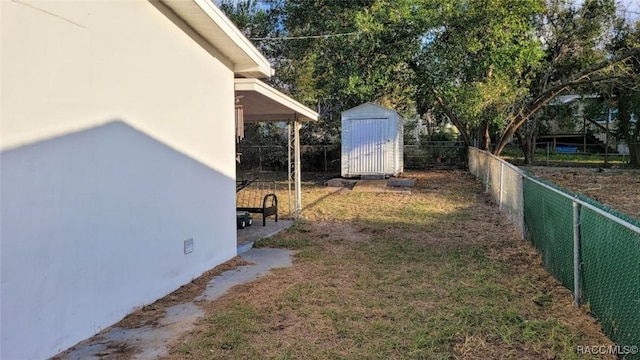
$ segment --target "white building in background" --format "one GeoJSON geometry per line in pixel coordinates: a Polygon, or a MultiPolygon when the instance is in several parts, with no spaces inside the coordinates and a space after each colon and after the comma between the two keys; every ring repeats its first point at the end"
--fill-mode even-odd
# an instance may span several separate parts
{"type": "Polygon", "coordinates": [[[341,177],[374,176],[392,176],[403,172],[403,156],[404,138],[403,133],[404,119],[394,110],[371,103],[365,103],[345,111],[341,113],[342,132],[341,177]]]}
{"type": "MultiPolygon", "coordinates": [[[[540,136],[539,141],[543,142],[548,141],[553,144],[553,149],[561,149],[567,146],[577,145],[572,148],[577,150],[579,146],[583,152],[592,147],[603,147],[608,143],[609,149],[615,149],[620,155],[629,155],[629,148],[623,139],[616,138],[618,110],[617,108],[603,106],[599,114],[591,114],[591,117],[587,117],[586,110],[590,102],[599,102],[599,95],[582,95],[573,94],[559,96],[551,102],[550,106],[567,107],[567,113],[564,119],[560,116],[547,120],[548,133],[540,136]]],[[[637,121],[636,115],[631,113],[631,122],[637,121]]]]}
{"type": "MultiPolygon", "coordinates": [[[[267,86],[254,78],[273,75],[268,61],[209,0],[111,1],[77,2],[22,0],[0,2],[2,56],[1,71],[0,239],[1,243],[0,320],[0,359],[46,359],[118,321],[132,311],[163,296],[236,255],[235,184],[235,78],[249,78],[257,86],[267,86]]],[[[267,109],[292,119],[317,120],[317,114],[281,94],[263,92],[242,103],[247,113],[259,120],[260,111],[267,109]]]]}

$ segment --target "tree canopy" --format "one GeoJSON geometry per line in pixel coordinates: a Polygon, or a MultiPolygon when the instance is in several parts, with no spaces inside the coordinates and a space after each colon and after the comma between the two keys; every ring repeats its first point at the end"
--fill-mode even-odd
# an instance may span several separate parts
{"type": "Polygon", "coordinates": [[[637,40],[637,27],[619,17],[615,0],[585,0],[578,3],[567,0],[363,0],[342,1],[322,0],[241,0],[235,3],[225,0],[221,6],[271,60],[276,70],[276,77],[270,80],[273,85],[293,95],[307,105],[318,109],[324,122],[314,125],[316,138],[335,138],[340,130],[340,112],[369,100],[394,108],[406,117],[420,116],[434,110],[445,115],[456,125],[464,141],[470,145],[474,137],[487,149],[491,140],[495,142],[494,153],[499,154],[515,135],[525,144],[536,134],[541,109],[557,96],[565,92],[593,91],[594,87],[607,85],[638,88],[637,66],[640,55],[637,40]]]}

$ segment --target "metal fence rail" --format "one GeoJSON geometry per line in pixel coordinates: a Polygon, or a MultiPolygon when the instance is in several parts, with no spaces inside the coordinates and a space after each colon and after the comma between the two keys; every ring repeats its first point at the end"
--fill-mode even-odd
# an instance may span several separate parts
{"type": "MultiPolygon", "coordinates": [[[[573,290],[576,307],[585,302],[591,311],[601,323],[607,335],[621,347],[640,346],[640,222],[617,212],[587,197],[561,188],[529,174],[486,152],[469,147],[469,171],[483,181],[486,190],[501,208],[522,231],[522,238],[531,242],[540,252],[546,269],[566,287],[573,290]]],[[[631,358],[640,358],[637,354],[631,354],[631,358]]]]}

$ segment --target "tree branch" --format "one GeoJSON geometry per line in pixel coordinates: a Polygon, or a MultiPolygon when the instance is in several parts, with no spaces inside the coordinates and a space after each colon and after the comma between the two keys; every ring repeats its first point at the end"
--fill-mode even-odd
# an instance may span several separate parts
{"type": "Polygon", "coordinates": [[[431,91],[440,105],[444,110],[447,115],[457,128],[462,136],[466,146],[472,146],[469,136],[465,128],[462,123],[450,108],[444,99],[440,95],[438,91],[434,88],[432,88],[431,91]]]}
{"type": "Polygon", "coordinates": [[[508,139],[512,137],[517,129],[523,125],[528,119],[554,98],[564,91],[573,86],[581,84],[590,83],[616,77],[617,76],[607,77],[601,77],[594,79],[589,79],[590,76],[610,66],[627,60],[632,57],[640,57],[640,47],[627,50],[623,53],[606,60],[575,75],[540,94],[525,105],[525,111],[512,119],[507,126],[494,152],[495,154],[499,154],[505,147],[508,139]]]}
{"type": "MultiPolygon", "coordinates": [[[[541,93],[536,99],[531,102],[532,106],[529,108],[535,111],[527,111],[527,118],[539,110],[540,104],[544,105],[556,96],[549,97],[554,93],[556,95],[570,87],[578,84],[587,83],[592,83],[596,81],[595,79],[588,79],[591,75],[600,71],[610,66],[624,61],[635,56],[640,56],[640,47],[630,49],[623,53],[606,60],[575,75],[555,86],[541,93]]],[[[602,77],[597,79],[597,81],[601,81],[607,77],[602,77]]]]}

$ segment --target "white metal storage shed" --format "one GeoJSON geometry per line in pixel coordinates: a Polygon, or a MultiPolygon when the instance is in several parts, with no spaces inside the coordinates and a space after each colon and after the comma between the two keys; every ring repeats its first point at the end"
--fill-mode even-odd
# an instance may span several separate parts
{"type": "Polygon", "coordinates": [[[342,177],[355,177],[365,175],[371,175],[394,176],[403,171],[403,118],[394,110],[371,103],[366,103],[342,112],[342,140],[341,173],[342,177]]]}

